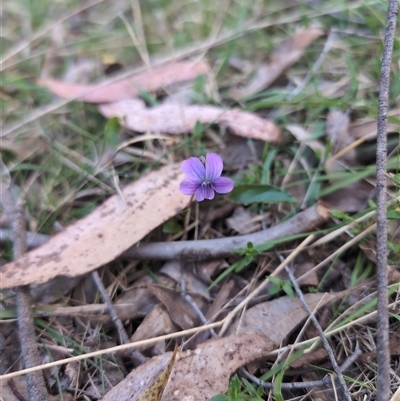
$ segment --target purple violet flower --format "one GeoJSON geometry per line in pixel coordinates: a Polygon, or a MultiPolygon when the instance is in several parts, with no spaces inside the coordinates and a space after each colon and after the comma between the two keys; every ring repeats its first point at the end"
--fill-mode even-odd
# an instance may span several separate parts
{"type": "Polygon", "coordinates": [[[200,159],[196,157],[192,157],[186,160],[181,163],[181,168],[187,177],[181,182],[179,190],[186,195],[195,195],[195,199],[199,202],[208,199],[210,200],[214,198],[216,192],[221,194],[225,194],[231,192],[234,186],[234,182],[230,178],[220,177],[223,169],[223,162],[221,157],[213,152],[206,155],[205,164],[202,163],[200,159]]]}

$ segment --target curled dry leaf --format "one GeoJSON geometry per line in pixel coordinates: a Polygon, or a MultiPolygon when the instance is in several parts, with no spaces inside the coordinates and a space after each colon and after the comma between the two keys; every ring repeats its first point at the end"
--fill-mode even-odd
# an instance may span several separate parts
{"type": "Polygon", "coordinates": [[[298,61],[303,54],[306,48],[316,39],[324,34],[324,30],[317,28],[302,29],[294,36],[280,43],[276,49],[272,53],[267,63],[259,67],[255,74],[245,86],[239,89],[232,90],[230,94],[233,98],[238,99],[250,96],[267,88],[288,68],[293,64],[298,61]]]}
{"type": "MultiPolygon", "coordinates": [[[[293,330],[303,321],[308,317],[308,314],[297,297],[284,296],[273,300],[259,304],[245,311],[244,316],[233,324],[228,331],[230,333],[236,332],[243,333],[253,332],[262,333],[272,341],[278,344],[282,343],[293,330]]],[[[335,293],[323,293],[305,294],[305,299],[311,310],[328,304],[347,293],[343,291],[335,293]]]]}
{"type": "MultiPolygon", "coordinates": [[[[200,345],[194,351],[190,350],[179,353],[169,380],[162,397],[161,401],[208,401],[213,396],[227,391],[230,377],[237,369],[252,361],[264,356],[274,348],[275,344],[260,333],[248,333],[240,336],[232,335],[227,337],[212,339],[200,345]]],[[[142,395],[163,372],[171,357],[171,353],[166,353],[150,360],[133,371],[121,382],[103,397],[102,401],[138,401],[142,395]]]]}
{"type": "Polygon", "coordinates": [[[219,124],[228,127],[233,134],[244,137],[261,140],[268,142],[280,142],[282,138],[280,129],[271,121],[260,117],[252,113],[235,110],[225,110],[216,106],[194,105],[187,106],[176,104],[167,104],[147,109],[142,101],[136,99],[134,100],[125,100],[113,103],[100,105],[99,110],[106,118],[119,117],[123,126],[132,130],[140,132],[153,132],[165,134],[169,134],[192,133],[197,122],[204,124],[219,124]]]}
{"type": "Polygon", "coordinates": [[[116,78],[96,84],[88,85],[74,84],[52,79],[39,79],[38,84],[45,87],[58,96],[67,99],[78,99],[85,102],[94,103],[101,103],[114,102],[135,97],[139,95],[141,91],[155,91],[176,83],[191,80],[202,74],[206,74],[210,67],[205,63],[195,63],[187,61],[182,61],[155,68],[149,71],[147,71],[116,80],[116,78]]]}
{"type": "Polygon", "coordinates": [[[5,265],[0,268],[0,289],[31,284],[40,284],[48,281],[58,275],[73,277],[89,272],[111,261],[127,249],[139,241],[152,230],[179,212],[188,205],[190,198],[182,194],[177,190],[179,183],[184,177],[178,164],[173,164],[152,172],[122,189],[122,196],[116,194],[106,201],[93,212],[53,237],[42,246],[5,265]]]}

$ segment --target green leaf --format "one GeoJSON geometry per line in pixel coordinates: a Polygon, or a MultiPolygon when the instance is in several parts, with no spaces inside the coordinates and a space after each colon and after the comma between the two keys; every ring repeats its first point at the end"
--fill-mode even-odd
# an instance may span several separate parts
{"type": "Polygon", "coordinates": [[[256,203],[267,203],[290,202],[295,202],[295,200],[292,196],[281,190],[272,186],[266,185],[259,185],[251,184],[249,185],[237,185],[230,194],[229,197],[232,200],[236,202],[245,204],[256,203]]]}
{"type": "Polygon", "coordinates": [[[210,400],[211,401],[232,401],[232,398],[230,396],[224,395],[215,395],[217,396],[213,396],[210,400]]]}
{"type": "Polygon", "coordinates": [[[179,233],[182,229],[182,227],[175,219],[171,219],[164,224],[162,229],[164,233],[171,234],[175,234],[179,233]]]}
{"type": "Polygon", "coordinates": [[[400,186],[400,174],[395,174],[389,173],[389,176],[392,181],[395,185],[400,186]]]}
{"type": "Polygon", "coordinates": [[[387,211],[387,219],[392,220],[399,220],[400,218],[400,210],[394,209],[396,210],[391,210],[387,211]]]}
{"type": "Polygon", "coordinates": [[[287,281],[286,280],[282,286],[283,291],[289,296],[294,297],[296,295],[294,290],[290,282],[287,281]]]}
{"type": "Polygon", "coordinates": [[[118,117],[113,117],[107,121],[104,131],[105,144],[106,148],[108,148],[115,149],[118,145],[120,138],[121,126],[118,117]]]}
{"type": "Polygon", "coordinates": [[[284,281],[275,276],[269,276],[268,279],[270,282],[278,286],[282,286],[282,281],[284,281]]]}
{"type": "Polygon", "coordinates": [[[239,395],[241,388],[241,384],[239,379],[237,375],[234,375],[231,380],[230,385],[228,391],[228,395],[235,398],[239,395]]]}

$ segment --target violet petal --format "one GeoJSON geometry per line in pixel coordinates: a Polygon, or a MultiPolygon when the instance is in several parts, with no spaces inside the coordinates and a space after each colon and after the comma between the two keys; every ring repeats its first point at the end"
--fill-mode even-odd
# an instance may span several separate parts
{"type": "Polygon", "coordinates": [[[205,167],[197,157],[192,157],[186,160],[185,160],[181,163],[181,167],[182,171],[186,174],[188,178],[199,179],[202,181],[205,179],[205,167]]]}
{"type": "Polygon", "coordinates": [[[217,193],[224,194],[228,193],[232,191],[234,187],[234,183],[231,179],[224,177],[219,177],[212,182],[212,185],[214,189],[217,193]]]}
{"type": "Polygon", "coordinates": [[[222,158],[218,155],[214,153],[210,153],[206,155],[205,170],[205,180],[213,182],[216,178],[220,177],[223,169],[223,163],[222,158]]]}
{"type": "Polygon", "coordinates": [[[196,190],[201,186],[202,182],[200,179],[189,177],[191,178],[186,178],[180,183],[180,187],[179,188],[182,193],[186,195],[191,195],[195,194],[196,190]]]}
{"type": "Polygon", "coordinates": [[[213,188],[210,186],[212,185],[201,185],[196,191],[195,195],[196,201],[198,201],[199,202],[205,200],[203,199],[208,199],[210,200],[214,198],[215,194],[213,188]]]}

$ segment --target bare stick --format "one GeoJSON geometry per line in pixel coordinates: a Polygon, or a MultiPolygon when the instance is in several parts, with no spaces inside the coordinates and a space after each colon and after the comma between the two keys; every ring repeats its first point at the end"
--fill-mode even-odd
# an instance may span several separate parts
{"type": "MultiPolygon", "coordinates": [[[[301,212],[284,222],[265,230],[250,234],[232,237],[192,241],[163,242],[147,243],[132,247],[123,253],[122,257],[133,259],[174,260],[201,260],[224,257],[231,255],[234,250],[240,247],[246,247],[248,242],[252,242],[255,246],[266,242],[287,236],[312,231],[328,220],[329,216],[329,209],[321,204],[316,204],[301,212]]],[[[51,237],[41,234],[27,233],[27,241],[31,249],[40,246],[51,237]]],[[[0,228],[0,242],[10,240],[10,230],[0,228]]]]}
{"type": "MultiPolygon", "coordinates": [[[[25,368],[29,368],[37,366],[41,364],[41,360],[36,340],[35,330],[33,322],[32,301],[29,286],[23,286],[16,289],[16,298],[18,314],[18,318],[19,336],[23,361],[25,368]]],[[[4,211],[7,215],[11,224],[14,242],[13,251],[13,255],[15,259],[19,257],[26,252],[26,238],[23,208],[20,206],[16,206],[12,196],[8,189],[2,184],[0,200],[4,211]]],[[[38,371],[27,374],[27,386],[30,401],[48,401],[48,396],[42,372],[38,371]]]]}
{"type": "Polygon", "coordinates": [[[197,260],[225,257],[230,255],[234,249],[246,247],[248,242],[252,242],[254,246],[273,240],[296,234],[303,233],[314,230],[328,219],[330,215],[328,209],[321,204],[317,204],[301,212],[284,222],[268,229],[247,235],[206,240],[153,243],[144,244],[131,248],[122,254],[123,257],[127,257],[135,259],[155,259],[168,260],[172,259],[197,260]]]}
{"type": "Polygon", "coordinates": [[[377,168],[376,180],[377,200],[377,260],[376,264],[378,285],[377,350],[378,371],[377,388],[377,401],[388,401],[390,392],[390,366],[388,297],[387,291],[388,283],[387,252],[386,183],[387,147],[387,118],[389,95],[389,86],[392,56],[396,22],[399,8],[398,0],[389,0],[388,13],[382,60],[379,90],[378,111],[377,136],[376,164],[377,168]]]}
{"type": "Polygon", "coordinates": [[[336,374],[345,396],[348,401],[352,401],[351,396],[338,364],[333,353],[333,351],[325,335],[323,330],[317,320],[315,316],[309,307],[298,284],[296,279],[293,274],[291,270],[288,266],[285,266],[285,269],[289,276],[291,282],[304,308],[307,312],[309,314],[310,318],[318,332],[324,347],[327,352],[329,358],[333,368],[336,374]]]}
{"type": "MultiPolygon", "coordinates": [[[[104,303],[106,304],[112,320],[115,325],[123,343],[125,344],[129,344],[130,340],[122,323],[118,316],[118,315],[109,296],[99,275],[97,270],[91,273],[94,281],[99,291],[104,303]]],[[[137,350],[136,351],[133,347],[128,350],[134,361],[138,365],[146,362],[147,358],[137,350]]]]}

